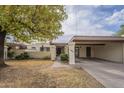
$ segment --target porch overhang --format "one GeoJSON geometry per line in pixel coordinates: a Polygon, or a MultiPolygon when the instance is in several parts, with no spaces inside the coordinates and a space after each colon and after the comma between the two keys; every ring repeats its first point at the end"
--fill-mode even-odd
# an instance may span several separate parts
{"type": "Polygon", "coordinates": [[[60,46],[64,46],[68,44],[69,43],[50,43],[51,45],[60,46]]]}
{"type": "Polygon", "coordinates": [[[73,37],[70,41],[70,43],[75,43],[72,45],[70,45],[69,54],[70,54],[69,58],[70,56],[69,63],[70,61],[70,65],[72,61],[74,65],[75,61],[75,57],[77,57],[73,55],[77,54],[76,55],[80,54],[79,55],[79,57],[84,58],[98,58],[106,60],[109,60],[113,62],[117,62],[122,63],[124,60],[124,37],[114,36],[73,36],[73,37]],[[78,52],[75,51],[79,51],[79,53],[78,52]],[[73,57],[73,61],[72,59],[73,57]],[[88,52],[89,51],[91,52],[88,52]]]}
{"type": "Polygon", "coordinates": [[[88,44],[93,43],[98,43],[111,42],[124,42],[124,37],[114,36],[74,36],[70,41],[72,42],[79,43],[83,42],[87,44],[87,42],[91,42],[88,44]]]}

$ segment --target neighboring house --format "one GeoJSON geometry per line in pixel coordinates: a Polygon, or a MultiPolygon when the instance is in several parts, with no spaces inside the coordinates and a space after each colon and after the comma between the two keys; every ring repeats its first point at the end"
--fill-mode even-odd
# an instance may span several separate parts
{"type": "Polygon", "coordinates": [[[80,58],[96,58],[110,61],[120,63],[124,63],[124,37],[110,36],[73,36],[68,42],[64,43],[65,42],[59,43],[60,42],[43,43],[39,43],[27,45],[27,49],[25,51],[29,52],[32,51],[32,58],[34,55],[34,58],[42,58],[46,56],[50,58],[52,59],[50,60],[56,60],[56,56],[58,56],[63,52],[69,55],[69,64],[75,64],[75,59],[80,58]]]}

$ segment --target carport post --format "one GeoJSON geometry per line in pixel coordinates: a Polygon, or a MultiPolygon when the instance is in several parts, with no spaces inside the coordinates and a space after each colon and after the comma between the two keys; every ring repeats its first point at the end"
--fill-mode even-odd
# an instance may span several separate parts
{"type": "Polygon", "coordinates": [[[69,64],[75,64],[75,43],[74,42],[71,42],[67,45],[69,45],[69,64]]]}
{"type": "Polygon", "coordinates": [[[9,47],[5,46],[4,47],[4,60],[7,60],[7,54],[8,50],[6,49],[9,47]]]}
{"type": "Polygon", "coordinates": [[[56,60],[56,46],[55,45],[51,45],[50,48],[51,55],[51,59],[52,61],[56,60]]]}

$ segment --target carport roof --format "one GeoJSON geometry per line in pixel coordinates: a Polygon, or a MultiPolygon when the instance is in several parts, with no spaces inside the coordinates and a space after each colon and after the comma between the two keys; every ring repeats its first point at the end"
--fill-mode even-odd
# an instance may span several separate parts
{"type": "Polygon", "coordinates": [[[73,36],[73,37],[70,41],[76,42],[87,41],[106,41],[119,42],[124,42],[124,37],[118,36],[73,36]]]}

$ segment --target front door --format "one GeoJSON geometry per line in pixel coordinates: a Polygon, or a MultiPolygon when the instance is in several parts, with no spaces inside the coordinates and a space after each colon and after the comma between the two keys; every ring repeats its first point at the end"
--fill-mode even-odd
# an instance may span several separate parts
{"type": "Polygon", "coordinates": [[[61,54],[61,48],[56,48],[56,49],[57,54],[56,52],[57,56],[61,54]]]}
{"type": "Polygon", "coordinates": [[[91,47],[86,47],[86,57],[89,58],[91,57],[91,47]]]}
{"type": "Polygon", "coordinates": [[[56,51],[57,56],[58,56],[62,53],[64,52],[64,47],[58,47],[57,46],[56,51]]]}

